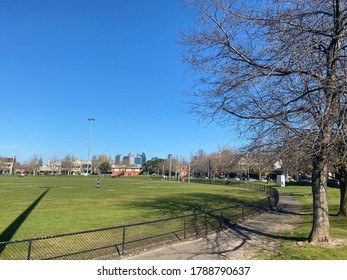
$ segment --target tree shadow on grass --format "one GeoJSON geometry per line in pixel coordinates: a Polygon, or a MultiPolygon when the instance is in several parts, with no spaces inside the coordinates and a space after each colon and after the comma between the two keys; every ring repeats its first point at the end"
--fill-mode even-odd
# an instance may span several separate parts
{"type": "Polygon", "coordinates": [[[250,227],[243,226],[242,224],[236,224],[232,223],[224,222],[224,226],[229,230],[237,234],[247,240],[251,240],[250,234],[252,233],[257,235],[260,236],[273,239],[293,241],[298,241],[296,242],[303,241],[307,241],[307,237],[300,237],[290,236],[279,234],[267,233],[261,230],[252,228],[250,227]]]}
{"type": "MultiPolygon", "coordinates": [[[[271,233],[266,230],[259,229],[246,226],[233,221],[228,218],[224,218],[220,216],[220,213],[206,212],[210,210],[222,208],[228,205],[245,205],[245,201],[237,198],[230,198],[222,195],[200,193],[196,194],[188,194],[182,200],[182,196],[175,196],[160,198],[149,201],[136,202],[134,206],[142,209],[159,211],[163,218],[171,217],[188,214],[207,214],[209,218],[216,219],[222,226],[216,230],[216,240],[210,240],[209,248],[214,247],[213,253],[217,251],[221,254],[221,257],[228,252],[236,251],[247,244],[251,240],[254,235],[264,238],[268,238],[274,240],[284,240],[297,242],[302,241],[306,241],[308,237],[293,236],[287,235],[280,232],[275,232],[271,233]],[[223,246],[223,241],[219,240],[219,233],[221,229],[224,229],[224,235],[230,235],[230,238],[235,238],[240,241],[236,243],[237,245],[233,248],[225,250],[223,246]]],[[[289,208],[273,210],[283,216],[291,215],[289,216],[302,216],[293,209],[289,208]]],[[[273,222],[277,223],[281,221],[274,220],[273,222]]]]}
{"type": "Polygon", "coordinates": [[[149,210],[157,213],[160,212],[162,218],[167,218],[181,215],[190,214],[197,214],[202,213],[215,209],[219,209],[224,207],[240,205],[240,204],[245,205],[245,201],[241,198],[232,198],[221,195],[201,193],[195,193],[193,194],[187,194],[183,199],[181,195],[175,196],[165,197],[137,202],[133,202],[128,205],[124,205],[124,207],[136,207],[136,208],[149,210]]]}
{"type": "MultiPolygon", "coordinates": [[[[25,210],[4,230],[0,236],[0,242],[3,242],[10,241],[15,234],[19,228],[25,221],[30,214],[48,192],[51,188],[49,187],[25,210]]],[[[5,249],[6,245],[2,245],[4,246],[0,246],[0,253],[5,249]]]]}

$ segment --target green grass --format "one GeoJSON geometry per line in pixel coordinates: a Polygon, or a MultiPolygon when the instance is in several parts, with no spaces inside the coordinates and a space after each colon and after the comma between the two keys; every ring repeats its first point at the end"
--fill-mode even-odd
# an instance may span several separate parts
{"type": "Polygon", "coordinates": [[[238,203],[262,199],[265,195],[250,190],[211,185],[179,183],[153,180],[143,176],[138,177],[113,179],[108,177],[101,177],[101,189],[96,189],[96,177],[55,176],[30,176],[26,177],[8,176],[0,176],[0,234],[1,241],[13,240],[66,233],[114,226],[143,221],[147,221],[220,208],[238,203]]]}
{"type": "Polygon", "coordinates": [[[339,200],[340,198],[339,189],[333,188],[329,188],[328,192],[331,233],[335,239],[340,240],[340,245],[330,246],[312,245],[305,241],[309,235],[312,227],[312,195],[311,187],[307,186],[290,186],[285,188],[281,188],[280,191],[288,194],[299,201],[302,205],[301,215],[299,220],[295,225],[295,229],[287,233],[281,234],[282,238],[279,250],[267,256],[261,256],[265,259],[277,259],[308,260],[347,260],[347,217],[337,217],[336,214],[339,209],[339,200]],[[304,240],[298,242],[297,240],[304,240]]]}
{"type": "MultiPolygon", "coordinates": [[[[143,221],[147,221],[220,208],[238,203],[253,201],[264,198],[263,194],[246,189],[231,188],[226,186],[198,184],[184,184],[176,182],[163,182],[159,180],[152,180],[144,176],[114,179],[106,177],[101,177],[101,189],[95,189],[96,177],[62,176],[58,177],[40,176],[17,177],[13,176],[0,176],[0,240],[13,240],[109,227],[143,221]]],[[[279,191],[287,193],[302,203],[301,215],[292,231],[279,234],[280,247],[275,252],[259,257],[263,259],[327,259],[347,260],[347,245],[341,245],[333,247],[323,247],[309,244],[305,241],[310,233],[312,222],[312,203],[311,188],[307,186],[289,186],[279,191]]],[[[333,237],[347,241],[347,219],[336,216],[339,206],[339,189],[329,188],[329,202],[331,230],[333,237]]]]}

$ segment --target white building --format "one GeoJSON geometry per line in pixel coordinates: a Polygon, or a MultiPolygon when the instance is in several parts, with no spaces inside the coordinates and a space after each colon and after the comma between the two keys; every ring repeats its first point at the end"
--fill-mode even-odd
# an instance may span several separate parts
{"type": "Polygon", "coordinates": [[[10,174],[14,173],[15,169],[14,171],[16,161],[16,157],[15,156],[11,158],[4,157],[0,157],[0,174],[10,174]]]}

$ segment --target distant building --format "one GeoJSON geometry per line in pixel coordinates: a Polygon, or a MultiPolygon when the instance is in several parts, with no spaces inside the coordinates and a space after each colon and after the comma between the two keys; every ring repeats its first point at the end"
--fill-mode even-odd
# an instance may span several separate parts
{"type": "Polygon", "coordinates": [[[39,172],[43,174],[61,174],[62,167],[61,162],[62,161],[56,160],[48,160],[48,162],[47,164],[43,164],[39,169],[39,172]]]}
{"type": "Polygon", "coordinates": [[[17,165],[15,168],[15,169],[14,173],[19,174],[24,174],[27,170],[26,166],[22,165],[17,165]]]}
{"type": "Polygon", "coordinates": [[[146,157],[145,153],[140,154],[139,152],[136,156],[135,158],[131,152],[126,156],[124,156],[120,154],[116,155],[115,158],[114,164],[117,166],[121,165],[125,165],[129,166],[134,165],[144,165],[142,164],[146,163],[146,157]]]}
{"type": "Polygon", "coordinates": [[[137,154],[135,158],[134,159],[134,164],[137,165],[142,165],[146,163],[146,156],[144,152],[141,154],[137,154]]]}
{"type": "Polygon", "coordinates": [[[129,152],[128,156],[124,156],[122,161],[121,161],[117,164],[129,165],[133,165],[134,163],[134,157],[131,152],[130,154],[129,152]]]}
{"type": "Polygon", "coordinates": [[[123,159],[124,160],[120,163],[123,165],[129,165],[129,156],[124,156],[123,159]]]}
{"type": "Polygon", "coordinates": [[[146,154],[144,152],[141,154],[142,160],[142,164],[145,164],[146,162],[146,154]]]}
{"type": "MultiPolygon", "coordinates": [[[[79,175],[84,172],[84,166],[85,164],[85,168],[87,164],[82,161],[77,159],[74,159],[71,161],[62,162],[61,170],[61,174],[75,175],[79,175]]],[[[85,172],[86,174],[86,171],[85,172]]]]}
{"type": "Polygon", "coordinates": [[[141,154],[137,154],[137,155],[134,159],[134,164],[137,165],[142,165],[143,163],[142,162],[142,158],[141,154]]]}
{"type": "Polygon", "coordinates": [[[130,166],[120,166],[112,165],[111,168],[112,172],[111,175],[112,177],[129,176],[136,176],[142,173],[140,166],[134,166],[136,165],[130,166]]]}
{"type": "Polygon", "coordinates": [[[10,174],[14,173],[14,169],[16,162],[16,158],[15,156],[11,158],[4,157],[0,157],[0,174],[10,174]]]}
{"type": "Polygon", "coordinates": [[[124,159],[123,155],[119,154],[117,156],[116,154],[115,160],[115,164],[118,165],[122,164],[124,159]]]}
{"type": "Polygon", "coordinates": [[[130,165],[134,165],[134,157],[131,152],[130,154],[129,152],[128,157],[128,164],[130,165]]]}

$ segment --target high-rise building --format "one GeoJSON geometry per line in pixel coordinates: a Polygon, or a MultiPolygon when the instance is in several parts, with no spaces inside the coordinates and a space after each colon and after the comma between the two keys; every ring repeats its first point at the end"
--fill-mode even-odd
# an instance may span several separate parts
{"type": "Polygon", "coordinates": [[[128,164],[130,165],[134,165],[134,157],[131,152],[128,154],[129,161],[128,164]]]}
{"type": "Polygon", "coordinates": [[[117,156],[116,154],[115,161],[115,165],[119,165],[123,163],[123,157],[124,159],[123,155],[119,154],[117,156]]]}
{"type": "Polygon", "coordinates": [[[141,154],[137,154],[135,158],[134,159],[134,163],[137,165],[142,165],[143,164],[142,161],[142,155],[141,154]]]}
{"type": "Polygon", "coordinates": [[[129,156],[124,156],[123,159],[122,164],[127,165],[129,165],[129,156]]]}
{"type": "Polygon", "coordinates": [[[146,154],[143,152],[141,156],[142,158],[142,164],[145,164],[146,162],[146,154]]]}
{"type": "Polygon", "coordinates": [[[116,156],[115,157],[115,165],[135,165],[133,164],[140,165],[146,163],[146,156],[144,152],[141,154],[137,154],[135,158],[131,152],[126,156],[122,156],[124,155],[119,154],[116,156]]]}

